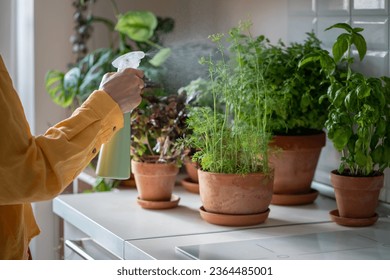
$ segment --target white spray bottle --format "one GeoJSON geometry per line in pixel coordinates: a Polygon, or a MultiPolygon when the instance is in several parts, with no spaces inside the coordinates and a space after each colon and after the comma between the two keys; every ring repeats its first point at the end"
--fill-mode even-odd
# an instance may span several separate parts
{"type": "MultiPolygon", "coordinates": [[[[108,143],[102,145],[99,155],[96,171],[97,175],[104,178],[121,179],[128,179],[131,173],[130,168],[131,168],[130,159],[130,144],[131,146],[130,137],[130,118],[131,112],[124,114],[124,127],[118,131],[108,143]]],[[[125,54],[115,59],[111,64],[119,71],[126,68],[138,68],[141,59],[145,57],[145,53],[141,51],[133,51],[125,54]]]]}

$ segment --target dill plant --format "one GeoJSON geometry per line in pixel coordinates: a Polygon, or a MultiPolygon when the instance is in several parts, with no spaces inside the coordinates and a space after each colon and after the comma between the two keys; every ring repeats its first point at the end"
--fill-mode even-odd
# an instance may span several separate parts
{"type": "Polygon", "coordinates": [[[228,35],[220,33],[208,36],[216,46],[218,60],[212,56],[200,58],[200,63],[208,67],[211,92],[213,103],[213,107],[198,107],[192,108],[189,114],[188,125],[192,132],[189,138],[190,146],[198,150],[192,158],[199,163],[202,170],[215,173],[222,173],[245,174],[259,172],[268,173],[270,169],[268,165],[268,145],[270,138],[267,115],[266,86],[263,74],[265,70],[261,64],[259,57],[263,48],[264,36],[253,37],[250,32],[251,22],[244,22],[229,31],[228,35]]]}

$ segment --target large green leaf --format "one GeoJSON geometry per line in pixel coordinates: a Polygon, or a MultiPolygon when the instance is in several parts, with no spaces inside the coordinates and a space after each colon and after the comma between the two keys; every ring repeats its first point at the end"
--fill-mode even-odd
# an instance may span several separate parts
{"type": "Polygon", "coordinates": [[[130,11],[125,14],[120,16],[116,25],[114,29],[128,36],[131,39],[137,42],[144,42],[149,40],[153,36],[155,28],[157,27],[158,22],[156,17],[153,13],[146,11],[130,11]]]}
{"type": "Polygon", "coordinates": [[[357,33],[353,33],[352,38],[352,42],[356,47],[356,48],[358,51],[360,60],[364,60],[363,59],[367,51],[367,47],[366,42],[364,38],[361,34],[357,33]]]}
{"type": "Polygon", "coordinates": [[[353,31],[353,29],[349,24],[345,23],[337,23],[325,29],[325,31],[335,28],[340,28],[345,30],[349,32],[350,33],[354,32],[353,31]]]}
{"type": "Polygon", "coordinates": [[[343,150],[348,143],[349,139],[351,136],[351,131],[347,130],[344,128],[339,128],[335,130],[334,131],[331,141],[332,140],[335,147],[338,151],[339,151],[343,150]]]}
{"type": "Polygon", "coordinates": [[[65,108],[72,104],[74,96],[74,93],[72,92],[67,91],[64,87],[64,80],[65,74],[62,72],[53,70],[46,73],[45,82],[46,90],[52,99],[54,103],[61,106],[65,108]]]}
{"type": "Polygon", "coordinates": [[[336,62],[340,61],[344,54],[348,49],[350,35],[348,34],[340,34],[333,46],[332,51],[334,59],[336,62]]]}
{"type": "Polygon", "coordinates": [[[162,48],[164,49],[160,49],[158,53],[149,61],[150,64],[156,67],[160,66],[161,65],[170,57],[171,53],[171,49],[169,48],[162,48]]]}

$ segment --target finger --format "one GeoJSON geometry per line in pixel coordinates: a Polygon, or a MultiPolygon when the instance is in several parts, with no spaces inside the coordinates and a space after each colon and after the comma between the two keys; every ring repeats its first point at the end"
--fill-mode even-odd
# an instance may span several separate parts
{"type": "Polygon", "coordinates": [[[144,76],[144,72],[138,69],[131,68],[127,68],[123,70],[124,73],[129,74],[134,74],[140,78],[142,79],[144,76]]]}
{"type": "Polygon", "coordinates": [[[103,79],[106,79],[110,77],[116,73],[114,72],[107,72],[109,73],[105,73],[103,77],[103,79]]]}
{"type": "Polygon", "coordinates": [[[142,90],[145,88],[145,84],[142,78],[140,78],[139,81],[139,89],[142,90]]]}

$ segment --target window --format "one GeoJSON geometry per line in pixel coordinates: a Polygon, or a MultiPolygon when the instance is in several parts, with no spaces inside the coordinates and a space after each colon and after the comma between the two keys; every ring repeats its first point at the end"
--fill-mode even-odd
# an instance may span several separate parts
{"type": "Polygon", "coordinates": [[[26,116],[30,125],[31,130],[34,134],[35,127],[34,114],[34,28],[34,0],[0,0],[0,52],[6,64],[24,107],[26,116]]]}

